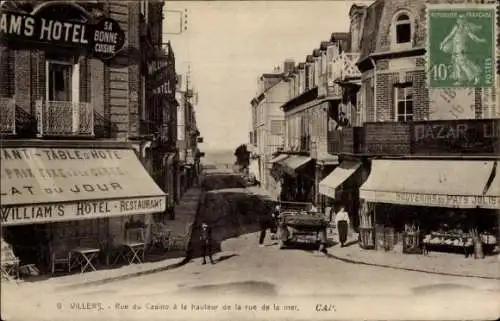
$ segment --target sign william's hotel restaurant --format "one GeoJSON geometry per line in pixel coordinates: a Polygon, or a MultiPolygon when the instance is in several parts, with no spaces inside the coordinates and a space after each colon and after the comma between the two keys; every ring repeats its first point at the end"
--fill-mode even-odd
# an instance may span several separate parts
{"type": "MultiPolygon", "coordinates": [[[[118,57],[124,51],[126,34],[118,21],[110,18],[110,10],[101,3],[45,2],[26,4],[2,1],[0,21],[1,56],[0,67],[0,89],[2,137],[0,141],[1,191],[2,272],[9,263],[35,267],[42,272],[55,271],[59,262],[66,271],[70,265],[72,249],[80,249],[81,261],[93,268],[94,264],[84,260],[100,259],[110,263],[108,253],[128,239],[127,229],[134,224],[144,229],[154,213],[166,211],[166,196],[149,175],[141,163],[134,148],[125,139],[113,138],[105,134],[105,126],[98,122],[116,112],[109,102],[109,94],[102,94],[113,89],[113,75],[109,75],[110,65],[118,59],[128,61],[130,57],[118,57]],[[105,80],[93,75],[93,69],[100,69],[105,80]]],[[[121,8],[124,18],[131,23],[126,2],[121,8]]]]}

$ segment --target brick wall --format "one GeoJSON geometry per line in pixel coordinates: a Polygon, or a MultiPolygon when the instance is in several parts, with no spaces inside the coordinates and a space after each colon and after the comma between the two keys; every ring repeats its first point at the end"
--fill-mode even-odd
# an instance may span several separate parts
{"type": "MultiPolygon", "coordinates": [[[[385,59],[377,61],[376,90],[375,88],[377,117],[374,114],[374,104],[371,100],[369,88],[371,84],[370,72],[366,72],[362,77],[362,83],[361,90],[364,96],[364,102],[366,110],[367,121],[394,121],[394,84],[398,83],[400,79],[411,82],[414,90],[414,120],[421,120],[430,119],[431,91],[426,87],[425,57],[416,57],[415,67],[400,69],[391,67],[391,59],[385,59]]],[[[385,1],[378,31],[376,52],[391,51],[391,22],[397,12],[404,10],[410,13],[414,32],[412,47],[426,47],[426,9],[424,0],[391,0],[385,1]]],[[[476,89],[473,99],[475,118],[483,118],[498,117],[498,112],[495,108],[495,90],[476,89]]],[[[460,104],[464,103],[458,98],[448,103],[437,101],[433,108],[448,108],[444,105],[460,104]]],[[[430,0],[429,3],[462,3],[466,2],[477,3],[474,1],[452,0],[430,0]]],[[[495,3],[487,0],[483,3],[495,3]]],[[[440,89],[433,89],[433,91],[443,91],[440,89]]],[[[496,21],[498,26],[500,21],[496,21]]]]}
{"type": "Polygon", "coordinates": [[[16,50],[15,54],[14,65],[14,92],[16,99],[16,105],[21,108],[27,113],[31,113],[32,109],[31,102],[31,76],[32,78],[31,69],[31,53],[27,50],[16,50]]]}
{"type": "Polygon", "coordinates": [[[9,57],[10,53],[8,48],[4,46],[0,46],[0,97],[8,97],[10,96],[9,73],[9,57]]]}
{"type": "Polygon", "coordinates": [[[410,154],[411,144],[410,126],[403,123],[365,123],[365,152],[372,154],[410,154]]]}
{"type": "MultiPolygon", "coordinates": [[[[128,67],[129,79],[129,106],[128,110],[129,114],[129,136],[136,136],[139,134],[140,112],[142,105],[142,97],[141,74],[140,67],[138,64],[134,64],[128,67]]],[[[140,30],[139,26],[140,2],[129,2],[128,5],[128,45],[133,47],[140,51],[140,30]]],[[[125,2],[124,6],[127,6],[125,2]]]]}

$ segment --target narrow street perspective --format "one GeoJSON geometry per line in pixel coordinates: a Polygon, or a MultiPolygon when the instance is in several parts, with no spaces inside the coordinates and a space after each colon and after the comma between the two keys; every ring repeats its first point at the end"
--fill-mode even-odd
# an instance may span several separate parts
{"type": "Polygon", "coordinates": [[[500,1],[494,0],[167,1],[163,0],[0,0],[0,320],[385,320],[498,319],[500,309],[500,1]]]}
{"type": "Polygon", "coordinates": [[[9,289],[9,300],[2,301],[5,306],[20,299],[16,294],[22,295],[23,303],[37,308],[24,311],[22,315],[27,318],[37,316],[37,320],[50,320],[55,310],[58,317],[69,317],[73,320],[88,318],[90,312],[76,307],[92,301],[101,305],[90,308],[93,316],[122,318],[126,320],[138,320],[146,317],[176,320],[195,316],[216,320],[233,318],[252,319],[248,315],[232,311],[222,311],[223,305],[256,305],[275,304],[283,307],[283,311],[270,313],[269,317],[301,318],[311,316],[315,319],[333,315],[337,318],[368,318],[371,312],[360,310],[352,312],[355,305],[373,302],[380,304],[394,304],[391,313],[412,309],[424,316],[431,302],[440,302],[432,307],[434,313],[444,312],[451,317],[468,317],[467,302],[473,301],[487,315],[496,311],[495,302],[500,290],[498,280],[458,277],[349,263],[335,258],[335,253],[343,250],[335,244],[336,235],[329,234],[330,241],[327,255],[307,246],[299,246],[292,249],[280,250],[277,242],[267,233],[263,247],[258,246],[260,233],[259,221],[271,217],[274,202],[265,192],[254,187],[245,187],[242,177],[226,169],[205,171],[201,183],[203,193],[195,225],[198,226],[191,238],[192,256],[188,263],[172,269],[123,278],[117,281],[94,285],[49,287],[22,285],[17,289],[9,289]],[[202,265],[200,234],[202,222],[212,228],[214,264],[202,265]],[[174,304],[188,304],[188,311],[172,310],[174,304]],[[134,304],[140,305],[143,311],[130,310],[134,304]],[[37,292],[44,287],[43,298],[37,292]]]}

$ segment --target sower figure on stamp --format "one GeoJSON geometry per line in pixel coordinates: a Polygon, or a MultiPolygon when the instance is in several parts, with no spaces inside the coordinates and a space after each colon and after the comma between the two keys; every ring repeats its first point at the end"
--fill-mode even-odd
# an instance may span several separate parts
{"type": "Polygon", "coordinates": [[[211,264],[215,264],[212,257],[212,238],[211,229],[208,225],[207,223],[203,222],[201,226],[200,238],[201,244],[201,248],[202,252],[203,260],[202,264],[206,264],[206,257],[208,256],[211,264]]]}

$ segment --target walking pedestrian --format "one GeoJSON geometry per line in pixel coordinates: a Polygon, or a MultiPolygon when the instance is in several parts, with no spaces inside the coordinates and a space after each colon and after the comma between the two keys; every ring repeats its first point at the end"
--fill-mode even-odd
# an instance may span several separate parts
{"type": "Polygon", "coordinates": [[[201,230],[200,237],[203,260],[202,265],[206,264],[206,258],[208,255],[211,264],[215,264],[212,257],[212,238],[211,229],[208,225],[207,223],[203,222],[201,226],[201,230]]]}
{"type": "Polygon", "coordinates": [[[262,215],[261,216],[259,221],[260,229],[259,243],[259,247],[264,247],[264,242],[266,234],[266,230],[269,228],[272,234],[273,230],[272,229],[274,217],[274,209],[272,213],[268,212],[262,215]]]}
{"type": "Polygon", "coordinates": [[[341,205],[339,212],[336,214],[335,221],[338,231],[339,237],[339,241],[341,245],[341,247],[344,247],[347,237],[348,230],[349,226],[349,216],[347,212],[345,211],[345,207],[341,205]]]}
{"type": "Polygon", "coordinates": [[[277,205],[276,205],[272,214],[272,224],[270,228],[272,235],[271,233],[271,238],[272,240],[276,240],[277,239],[278,219],[279,221],[280,210],[281,208],[279,204],[277,205]]]}

